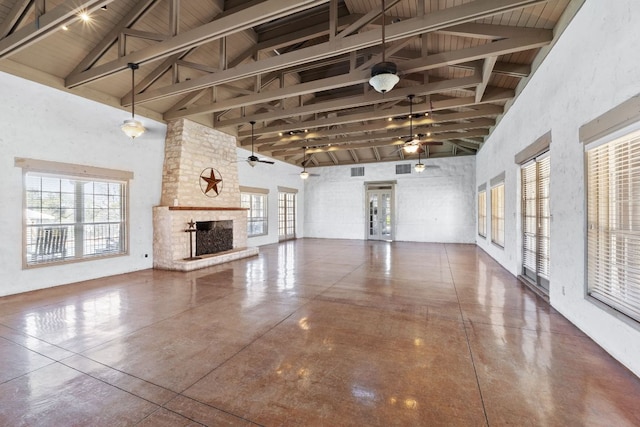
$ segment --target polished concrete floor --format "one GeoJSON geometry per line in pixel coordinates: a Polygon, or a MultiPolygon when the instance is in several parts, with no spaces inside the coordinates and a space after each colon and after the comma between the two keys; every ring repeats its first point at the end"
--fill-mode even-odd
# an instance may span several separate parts
{"type": "Polygon", "coordinates": [[[325,426],[623,426],[640,425],[640,381],[475,246],[305,239],[261,248],[260,256],[186,274],[149,270],[45,290],[0,299],[0,426],[111,426],[124,425],[169,426],[204,425],[325,426]]]}

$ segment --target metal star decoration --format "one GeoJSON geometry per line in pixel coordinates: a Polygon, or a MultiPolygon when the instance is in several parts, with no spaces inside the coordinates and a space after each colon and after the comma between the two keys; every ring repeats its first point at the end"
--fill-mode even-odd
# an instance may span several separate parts
{"type": "Polygon", "coordinates": [[[215,192],[216,196],[220,194],[221,189],[219,186],[221,187],[223,182],[221,174],[217,174],[221,177],[216,179],[215,169],[211,168],[206,168],[201,174],[200,178],[202,179],[201,184],[203,184],[202,181],[206,182],[206,188],[204,188],[204,185],[201,185],[202,190],[206,196],[212,190],[215,192]]]}

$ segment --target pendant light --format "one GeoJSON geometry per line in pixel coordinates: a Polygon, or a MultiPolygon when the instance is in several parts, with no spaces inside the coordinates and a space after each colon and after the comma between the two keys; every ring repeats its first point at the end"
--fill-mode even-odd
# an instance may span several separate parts
{"type": "Polygon", "coordinates": [[[397,67],[395,63],[386,61],[385,52],[385,1],[383,0],[382,1],[382,62],[374,65],[371,71],[371,76],[369,83],[377,92],[384,93],[392,89],[398,83],[399,79],[397,75],[397,67]]]}
{"type": "Polygon", "coordinates": [[[135,120],[135,81],[134,76],[135,70],[139,68],[139,65],[134,63],[128,63],[128,68],[131,68],[132,90],[131,119],[125,120],[121,127],[122,131],[129,137],[133,139],[142,135],[146,130],[140,121],[135,120]]]}
{"type": "Polygon", "coordinates": [[[425,169],[425,165],[421,162],[421,158],[420,153],[421,155],[421,150],[418,150],[418,162],[414,167],[416,172],[418,173],[422,173],[425,169]]]}
{"type": "Polygon", "coordinates": [[[414,94],[408,95],[410,103],[410,111],[409,115],[410,123],[410,135],[408,139],[403,146],[404,151],[409,154],[414,154],[419,151],[420,145],[418,140],[414,138],[412,123],[413,116],[412,109],[414,94]]]}

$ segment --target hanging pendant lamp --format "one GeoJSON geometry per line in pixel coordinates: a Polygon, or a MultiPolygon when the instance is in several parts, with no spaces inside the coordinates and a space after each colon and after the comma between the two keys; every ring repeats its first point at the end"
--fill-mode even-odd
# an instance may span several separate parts
{"type": "Polygon", "coordinates": [[[142,135],[146,130],[140,121],[135,120],[135,81],[134,76],[135,70],[139,68],[139,65],[134,63],[128,63],[128,67],[131,69],[132,83],[132,90],[131,119],[125,120],[121,127],[122,131],[129,137],[133,139],[142,135]]]}
{"type": "Polygon", "coordinates": [[[397,67],[395,63],[386,61],[385,52],[385,1],[382,0],[382,62],[374,65],[371,71],[371,76],[369,83],[377,92],[384,93],[392,89],[398,83],[399,79],[397,72],[397,67]]]}
{"type": "Polygon", "coordinates": [[[410,123],[410,135],[408,139],[403,146],[404,151],[409,154],[414,154],[419,151],[420,145],[419,140],[415,139],[413,132],[412,122],[413,116],[412,108],[414,96],[413,94],[408,95],[410,103],[410,111],[409,115],[410,123]]]}
{"type": "Polygon", "coordinates": [[[421,150],[418,150],[418,162],[414,167],[416,172],[418,173],[422,173],[425,169],[426,168],[424,164],[421,161],[421,155],[420,157],[421,150]]]}

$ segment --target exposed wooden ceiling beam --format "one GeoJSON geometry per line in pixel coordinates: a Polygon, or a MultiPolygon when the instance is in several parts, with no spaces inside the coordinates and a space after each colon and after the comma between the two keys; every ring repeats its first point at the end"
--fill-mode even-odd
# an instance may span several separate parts
{"type": "Polygon", "coordinates": [[[482,73],[482,82],[476,87],[475,98],[476,102],[480,102],[484,94],[486,88],[488,84],[496,61],[497,61],[497,56],[493,56],[484,59],[481,73],[482,73]]]}
{"type": "MultiPolygon", "coordinates": [[[[493,72],[499,74],[506,75],[519,78],[524,78],[528,77],[531,73],[531,66],[526,64],[519,64],[497,61],[494,65],[493,72]]],[[[476,66],[475,61],[473,62],[453,64],[451,66],[453,67],[473,70],[476,66]]]]}
{"type": "MultiPolygon", "coordinates": [[[[331,41],[247,64],[243,64],[220,72],[143,93],[137,100],[142,102],[189,92],[193,90],[280,70],[284,68],[340,55],[356,50],[376,45],[379,41],[377,32],[369,31],[353,35],[341,41],[341,43],[331,41]]],[[[551,42],[553,36],[550,30],[536,30],[535,35],[502,40],[475,47],[414,59],[401,64],[402,73],[406,74],[424,71],[461,62],[466,62],[491,56],[497,56],[542,46],[551,42]]],[[[537,0],[524,1],[508,0],[478,0],[474,2],[439,11],[390,26],[388,40],[392,41],[420,34],[465,20],[475,19],[482,9],[479,4],[495,6],[484,12],[486,17],[496,13],[495,10],[504,10],[508,4],[512,8],[519,8],[524,4],[537,3],[537,0]],[[497,3],[504,7],[498,9],[497,3]]],[[[127,106],[127,99],[123,99],[123,106],[127,106]]]]}
{"type": "MultiPolygon", "coordinates": [[[[343,134],[368,132],[372,132],[385,130],[387,131],[409,127],[409,120],[395,121],[379,120],[366,124],[358,123],[353,126],[311,131],[303,134],[283,137],[277,136],[259,139],[259,143],[285,143],[315,139],[334,137],[343,134]]],[[[487,105],[480,105],[477,109],[466,111],[445,114],[413,119],[413,125],[418,128],[436,123],[440,123],[458,120],[467,120],[494,115],[500,115],[503,111],[503,107],[489,104],[487,105]]],[[[262,127],[253,136],[257,136],[272,133],[268,127],[262,127]]],[[[250,131],[238,132],[238,138],[246,138],[252,135],[250,131]]],[[[249,142],[242,141],[241,145],[250,145],[250,140],[246,140],[249,142]]]]}
{"type": "MultiPolygon", "coordinates": [[[[400,139],[408,136],[408,129],[390,132],[372,133],[371,134],[339,138],[321,141],[308,141],[281,145],[277,145],[266,147],[262,146],[258,146],[257,151],[264,153],[271,153],[275,156],[281,155],[288,150],[298,150],[304,146],[325,145],[331,144],[332,147],[336,145],[348,148],[367,148],[379,146],[403,144],[404,140],[400,139]],[[359,144],[364,141],[369,141],[374,145],[365,145],[359,144]],[[385,141],[382,143],[375,142],[380,140],[385,141]]],[[[462,134],[458,131],[469,131],[464,134],[478,131],[470,131],[470,129],[482,129],[482,132],[473,134],[473,136],[488,134],[488,129],[483,129],[493,125],[496,121],[489,119],[482,119],[473,122],[465,123],[457,123],[440,127],[441,131],[436,128],[431,129],[433,135],[421,141],[425,142],[442,141],[448,139],[452,139],[459,138],[462,134]]],[[[310,149],[308,153],[316,153],[310,149]]]]}
{"type": "MultiPolygon", "coordinates": [[[[65,86],[69,88],[93,81],[126,69],[129,62],[140,64],[163,58],[199,45],[216,40],[222,37],[242,31],[272,20],[327,2],[329,0],[301,0],[294,2],[287,0],[265,0],[231,14],[225,15],[209,23],[177,35],[168,40],[126,55],[117,59],[82,72],[70,74],[65,80],[65,86]]],[[[103,0],[102,3],[108,3],[103,0]]]]}
{"type": "MultiPolygon", "coordinates": [[[[327,146],[315,148],[309,148],[307,151],[308,154],[325,153],[347,150],[386,146],[396,146],[404,144],[404,140],[392,139],[385,140],[378,140],[365,143],[355,144],[347,144],[341,145],[340,140],[336,140],[336,142],[330,146],[327,146]]],[[[423,143],[431,142],[446,141],[452,139],[456,139],[461,136],[461,132],[452,132],[448,134],[441,134],[434,138],[427,138],[422,140],[423,143]]],[[[484,129],[476,129],[465,132],[466,135],[475,136],[484,136],[488,135],[488,130],[484,129]]],[[[273,151],[272,156],[279,156],[284,154],[291,150],[284,150],[282,151],[273,151]]],[[[296,147],[292,147],[292,149],[296,149],[296,147]]]]}
{"type": "MultiPolygon", "coordinates": [[[[170,120],[229,109],[296,96],[312,93],[322,90],[344,87],[366,82],[369,77],[369,71],[355,71],[344,75],[299,84],[279,89],[261,92],[257,94],[235,98],[166,114],[164,120],[170,120]]],[[[306,110],[307,114],[354,107],[386,101],[393,99],[404,99],[409,93],[422,94],[475,86],[481,82],[481,76],[474,76],[457,79],[440,81],[423,85],[419,87],[399,88],[387,94],[384,99],[375,91],[359,97],[344,98],[334,101],[323,102],[322,107],[318,108],[318,104],[311,104],[297,108],[298,112],[306,110]]],[[[274,112],[273,114],[287,114],[287,110],[274,112]]]]}
{"type": "Polygon", "coordinates": [[[91,12],[110,3],[114,0],[67,0],[37,18],[37,22],[32,25],[27,25],[13,32],[0,40],[0,59],[15,53],[29,46],[52,33],[59,30],[61,26],[73,20],[78,19],[77,16],[80,12],[91,12]]]}
{"type": "MultiPolygon", "coordinates": [[[[383,12],[381,8],[377,10],[372,10],[337,35],[337,39],[346,37],[358,31],[371,22],[381,16],[383,12]]],[[[395,5],[401,1],[399,0],[390,0],[385,6],[385,12],[395,5]]]]}
{"type": "Polygon", "coordinates": [[[11,33],[14,28],[20,21],[24,16],[27,10],[33,2],[32,0],[18,0],[14,5],[2,22],[0,24],[0,40],[6,36],[11,33]]]}
{"type": "MultiPolygon", "coordinates": [[[[268,133],[275,133],[292,131],[307,127],[311,128],[352,123],[368,120],[374,120],[406,114],[406,108],[396,107],[386,110],[374,110],[368,109],[364,112],[338,115],[334,117],[318,118],[286,124],[272,125],[268,126],[268,133]]],[[[424,113],[431,110],[436,111],[445,109],[467,107],[476,105],[475,97],[465,97],[461,98],[451,98],[440,100],[433,100],[433,106],[417,105],[413,113],[424,113]]],[[[482,103],[489,103],[506,101],[514,97],[514,90],[489,87],[485,94],[482,103]]],[[[256,114],[252,115],[251,119],[257,122],[277,120],[287,117],[293,117],[303,115],[300,108],[291,108],[284,112],[256,114]]],[[[248,118],[222,120],[213,125],[218,128],[240,125],[248,122],[248,118]]],[[[321,109],[314,112],[329,111],[322,108],[324,103],[313,104],[321,109]]],[[[256,134],[260,133],[260,129],[256,128],[256,134]]],[[[388,100],[381,98],[381,102],[388,100]]]]}

